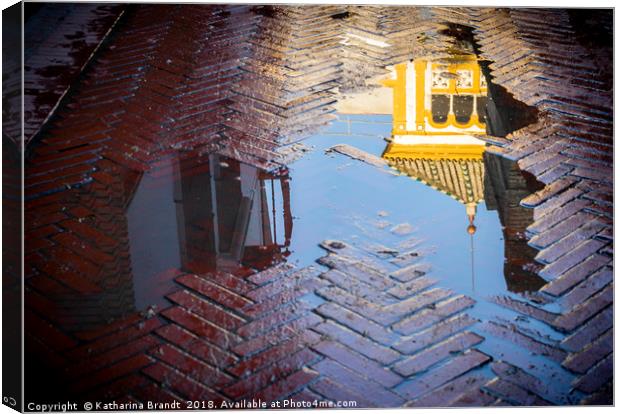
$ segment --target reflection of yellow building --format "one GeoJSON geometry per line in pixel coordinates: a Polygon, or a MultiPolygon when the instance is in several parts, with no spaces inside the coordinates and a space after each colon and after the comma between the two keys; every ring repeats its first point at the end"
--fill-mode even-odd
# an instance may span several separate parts
{"type": "Polygon", "coordinates": [[[455,135],[485,133],[485,126],[480,117],[479,108],[485,104],[487,87],[485,79],[482,75],[476,57],[472,55],[445,62],[432,62],[422,59],[396,65],[393,78],[382,81],[384,85],[393,88],[393,136],[420,135],[455,135]]]}
{"type": "Polygon", "coordinates": [[[439,62],[429,61],[422,59],[396,65],[392,78],[384,81],[384,85],[393,88],[393,123],[392,140],[382,155],[393,167],[456,199],[466,205],[466,210],[470,223],[467,231],[471,234],[476,231],[473,222],[477,205],[483,198],[484,166],[482,160],[485,144],[473,135],[485,133],[484,112],[486,101],[487,85],[475,56],[471,55],[439,62]]]}

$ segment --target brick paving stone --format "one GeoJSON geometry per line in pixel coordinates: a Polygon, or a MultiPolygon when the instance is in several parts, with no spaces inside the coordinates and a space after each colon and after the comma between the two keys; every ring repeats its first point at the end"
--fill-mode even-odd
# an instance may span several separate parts
{"type": "Polygon", "coordinates": [[[613,183],[613,176],[607,171],[601,171],[599,168],[593,169],[582,167],[576,167],[571,173],[571,175],[583,178],[591,179],[591,180],[604,182],[609,183],[613,183]]]}
{"type": "Polygon", "coordinates": [[[253,371],[257,370],[267,365],[294,353],[301,349],[312,345],[320,341],[320,335],[306,329],[299,335],[274,345],[270,348],[241,361],[228,369],[228,371],[238,377],[254,374],[253,371]]]}
{"type": "Polygon", "coordinates": [[[564,361],[562,365],[571,370],[578,373],[584,373],[591,367],[607,355],[613,350],[613,331],[610,329],[596,340],[579,352],[568,356],[564,361]]]}
{"type": "Polygon", "coordinates": [[[277,312],[270,313],[260,319],[256,319],[246,324],[238,329],[237,333],[246,339],[249,338],[261,335],[277,327],[303,315],[312,308],[312,305],[308,305],[301,301],[290,303],[283,307],[277,312]]]}
{"type": "Polygon", "coordinates": [[[116,389],[114,398],[129,401],[154,396],[221,400],[225,398],[259,395],[267,399],[304,396],[361,396],[360,405],[383,407],[401,406],[407,401],[389,389],[394,386],[405,395],[443,405],[483,405],[565,403],[566,399],[546,388],[541,373],[550,358],[580,372],[574,386],[587,394],[604,392],[611,377],[612,278],[607,265],[613,256],[613,228],[611,98],[594,48],[585,49],[564,10],[431,9],[427,10],[328,6],[319,8],[192,6],[188,14],[178,5],[142,6],[128,9],[122,23],[94,54],[94,65],[80,68],[79,87],[60,104],[33,146],[27,192],[26,225],[32,239],[26,248],[35,252],[29,272],[26,321],[36,334],[28,346],[60,364],[70,360],[76,375],[88,376],[79,367],[91,360],[99,371],[75,389],[85,393],[116,389]],[[431,34],[432,48],[444,50],[443,21],[471,25],[496,83],[523,102],[536,107],[539,121],[509,134],[506,139],[490,138],[505,153],[547,186],[521,202],[535,209],[526,235],[533,235],[530,245],[544,249],[537,258],[547,264],[543,273],[550,281],[539,294],[494,298],[495,302],[562,331],[561,347],[521,326],[486,321],[496,336],[508,338],[523,352],[549,353],[532,362],[534,368],[510,374],[494,365],[499,378],[491,381],[471,371],[491,358],[472,348],[481,337],[464,330],[478,322],[464,312],[476,302],[433,285],[416,240],[405,240],[395,260],[372,251],[326,241],[320,245],[330,253],[318,262],[331,268],[329,272],[283,264],[264,271],[169,273],[180,286],[169,295],[173,305],[147,320],[136,312],[106,327],[67,334],[58,327],[53,297],[71,291],[110,287],[129,264],[128,239],[125,215],[127,189],[135,185],[135,173],[145,171],[162,182],[171,170],[166,164],[177,148],[186,147],[193,174],[201,173],[200,160],[191,151],[220,151],[256,166],[278,167],[276,147],[300,139],[332,120],[338,89],[384,73],[385,66],[409,59],[429,46],[406,41],[423,30],[431,34]],[[390,46],[379,49],[351,36],[358,31],[390,46]],[[401,386],[390,367],[414,375],[401,386]],[[221,381],[212,390],[200,382],[221,381]],[[332,18],[347,10],[347,19],[332,18]],[[162,355],[151,347],[161,342],[162,355]],[[66,272],[53,267],[66,263],[66,272]],[[311,293],[315,301],[301,297],[311,293]]]}
{"type": "Polygon", "coordinates": [[[285,398],[296,392],[298,390],[317,378],[318,374],[310,369],[304,368],[289,376],[255,393],[253,397],[262,399],[266,401],[274,401],[285,398]]]}
{"type": "Polygon", "coordinates": [[[529,171],[533,174],[538,175],[543,170],[534,171],[533,167],[542,163],[547,162],[559,153],[566,145],[566,141],[562,140],[557,140],[549,146],[526,157],[520,159],[518,163],[520,168],[529,171]]]}
{"type": "Polygon", "coordinates": [[[570,217],[581,210],[588,208],[593,204],[587,200],[577,199],[568,203],[560,209],[551,212],[539,220],[538,220],[531,225],[527,227],[527,231],[533,234],[537,234],[542,232],[570,217]]]}
{"type": "Polygon", "coordinates": [[[205,279],[209,282],[216,283],[224,288],[228,289],[241,295],[243,295],[254,287],[253,284],[249,283],[242,277],[223,272],[213,272],[205,275],[194,275],[200,279],[205,279]]]}
{"type": "Polygon", "coordinates": [[[288,263],[282,263],[261,272],[255,274],[248,277],[248,280],[260,286],[278,279],[287,275],[289,271],[293,270],[295,267],[288,263]]]}
{"type": "Polygon", "coordinates": [[[485,384],[484,389],[504,399],[512,402],[516,405],[525,406],[541,406],[552,405],[535,394],[523,389],[512,383],[498,378],[496,378],[485,384]]]}
{"type": "Polygon", "coordinates": [[[562,257],[550,264],[545,266],[538,274],[548,280],[554,279],[572,268],[577,264],[583,261],[602,248],[606,243],[590,239],[589,239],[572,249],[571,254],[562,257]]]}
{"type": "Polygon", "coordinates": [[[597,390],[580,401],[580,404],[584,405],[603,406],[613,406],[613,385],[611,381],[610,381],[597,390]]]}
{"type": "Polygon", "coordinates": [[[392,312],[388,310],[386,306],[378,306],[374,303],[356,295],[354,291],[350,293],[342,289],[335,287],[326,287],[318,290],[316,294],[331,302],[338,303],[342,306],[364,317],[383,325],[388,325],[403,317],[397,312],[392,312]]]}
{"type": "Polygon", "coordinates": [[[83,378],[78,382],[73,383],[70,387],[73,391],[79,393],[91,389],[104,383],[109,382],[120,377],[127,375],[139,369],[151,364],[154,361],[149,357],[143,354],[139,354],[106,367],[90,375],[86,378],[83,378]]]}
{"type": "Polygon", "coordinates": [[[333,303],[325,303],[315,310],[321,315],[345,326],[381,344],[390,346],[397,339],[397,335],[389,331],[384,327],[368,320],[359,315],[333,303]]]}
{"type": "Polygon", "coordinates": [[[404,338],[393,347],[400,352],[406,354],[412,354],[430,345],[438,342],[478,322],[466,314],[460,314],[432,325],[424,330],[418,332],[411,336],[404,338]]]}
{"type": "Polygon", "coordinates": [[[82,345],[73,349],[69,355],[72,359],[80,359],[85,358],[99,354],[111,349],[125,344],[140,337],[147,335],[163,323],[157,318],[152,318],[147,320],[138,322],[138,323],[97,339],[96,341],[82,345]]]}
{"type": "Polygon", "coordinates": [[[285,340],[296,335],[300,332],[321,322],[321,318],[314,314],[310,313],[302,316],[300,318],[292,320],[264,333],[263,335],[256,336],[231,347],[232,351],[241,356],[248,356],[254,354],[263,350],[274,344],[274,338],[285,340]]]}
{"type": "Polygon", "coordinates": [[[396,279],[401,282],[409,282],[414,279],[423,275],[430,269],[430,265],[427,263],[416,263],[403,268],[398,270],[391,273],[390,276],[396,279]]]}
{"type": "Polygon", "coordinates": [[[528,207],[535,207],[540,205],[544,202],[555,196],[563,191],[572,185],[576,183],[577,180],[573,177],[568,177],[557,180],[550,185],[539,191],[521,200],[521,205],[528,207]]]}
{"type": "Polygon", "coordinates": [[[316,326],[313,329],[327,337],[347,346],[357,352],[367,357],[385,365],[389,365],[401,357],[399,353],[387,347],[380,345],[365,337],[341,325],[331,321],[327,321],[316,326]]]}
{"type": "Polygon", "coordinates": [[[500,378],[508,382],[512,383],[529,392],[539,396],[548,401],[559,403],[562,401],[562,396],[557,394],[551,385],[517,367],[504,362],[499,361],[492,363],[491,368],[500,378]]]}
{"type": "Polygon", "coordinates": [[[376,405],[359,395],[353,391],[346,388],[346,384],[342,384],[334,381],[327,377],[323,377],[310,386],[311,389],[322,396],[322,397],[331,401],[353,401],[360,407],[377,407],[376,405]]]}
{"type": "Polygon", "coordinates": [[[564,165],[565,164],[560,164],[546,171],[542,174],[536,177],[539,181],[547,184],[553,182],[558,179],[570,173],[573,169],[572,167],[564,165]]]}
{"type": "Polygon", "coordinates": [[[584,225],[585,225],[596,218],[595,216],[590,214],[580,212],[563,221],[543,233],[537,234],[531,238],[528,244],[539,249],[543,249],[551,245],[574,231],[584,225]]]}
{"type": "Polygon", "coordinates": [[[613,284],[609,284],[607,287],[583,303],[578,305],[571,310],[557,317],[553,322],[554,327],[567,331],[572,331],[588,319],[597,314],[601,310],[613,302],[613,284]]]}
{"type": "Polygon", "coordinates": [[[592,368],[587,374],[575,381],[574,385],[576,389],[586,393],[591,393],[596,391],[613,378],[613,354],[609,354],[609,355],[592,368]]]}
{"type": "Polygon", "coordinates": [[[469,308],[475,304],[475,301],[467,296],[460,295],[448,298],[448,299],[438,303],[433,307],[421,311],[395,324],[393,328],[397,331],[405,335],[409,335],[424,328],[437,323],[450,316],[469,308]]]}
{"type": "Polygon", "coordinates": [[[602,239],[608,241],[613,241],[613,229],[609,227],[606,227],[600,231],[596,236],[597,238],[602,239]]]}
{"type": "Polygon", "coordinates": [[[65,233],[60,233],[53,237],[53,240],[63,246],[71,250],[75,253],[83,257],[87,257],[94,263],[102,264],[112,262],[114,257],[106,253],[89,243],[82,240],[70,233],[64,232],[65,233]]]}
{"type": "Polygon", "coordinates": [[[613,281],[613,273],[611,269],[603,268],[592,275],[580,283],[562,297],[559,302],[563,308],[570,309],[583,302],[613,281]]]}
{"type": "Polygon", "coordinates": [[[101,288],[96,284],[84,277],[78,273],[62,267],[62,265],[49,261],[42,265],[35,265],[43,272],[73,290],[83,294],[95,294],[101,292],[101,288]]]}
{"type": "Polygon", "coordinates": [[[312,346],[313,349],[323,355],[337,361],[342,365],[362,375],[369,377],[383,385],[388,387],[392,387],[401,382],[402,378],[376,362],[369,359],[333,341],[323,341],[312,346]]]}
{"type": "Polygon", "coordinates": [[[576,187],[571,187],[558,195],[554,197],[547,200],[535,208],[533,214],[533,219],[537,220],[543,217],[547,214],[582,195],[583,191],[576,187]]]}
{"type": "Polygon", "coordinates": [[[325,359],[312,366],[313,368],[323,376],[328,378],[337,384],[341,384],[353,389],[371,402],[374,406],[381,407],[399,407],[406,401],[401,397],[393,392],[380,386],[379,384],[357,374],[334,361],[329,359],[325,359]]]}
{"type": "Polygon", "coordinates": [[[441,288],[434,288],[422,292],[414,297],[400,301],[385,307],[385,311],[392,313],[396,312],[398,314],[402,315],[416,311],[421,308],[428,307],[432,309],[436,308],[435,303],[442,301],[451,295],[453,291],[441,288]]]}
{"type": "Polygon", "coordinates": [[[143,369],[142,372],[154,380],[162,384],[176,394],[191,400],[222,401],[222,397],[199,382],[188,377],[180,372],[165,364],[161,363],[155,363],[143,369]]]}
{"type": "Polygon", "coordinates": [[[167,296],[172,302],[177,304],[209,321],[216,323],[225,329],[229,330],[233,330],[244,324],[246,321],[242,318],[230,312],[202,299],[184,290],[175,292],[167,296]]]}
{"type": "Polygon", "coordinates": [[[434,391],[427,394],[406,404],[408,406],[417,408],[430,407],[435,407],[445,405],[454,406],[454,402],[458,400],[469,390],[478,390],[489,379],[481,376],[465,375],[457,378],[445,384],[434,391]]]}
{"type": "Polygon", "coordinates": [[[455,353],[463,351],[482,342],[485,338],[470,332],[462,332],[442,342],[424,350],[418,353],[414,356],[396,363],[393,368],[396,372],[403,376],[408,377],[426,370],[435,364],[454,355],[455,353]]]}
{"type": "Polygon", "coordinates": [[[591,238],[603,228],[603,225],[595,221],[591,221],[550,246],[540,251],[536,256],[536,260],[543,263],[551,263],[557,260],[564,255],[573,252],[575,247],[582,242],[591,238]]]}
{"type": "MultiPolygon", "coordinates": [[[[527,168],[527,171],[533,174],[537,177],[539,177],[548,171],[554,169],[558,167],[566,167],[562,164],[566,161],[568,157],[563,153],[556,153],[552,155],[548,158],[527,168]]],[[[567,145],[564,141],[562,145],[567,145]]],[[[554,181],[560,177],[556,177],[554,181]]],[[[544,182],[546,181],[542,181],[538,178],[539,181],[544,182]]]]}
{"type": "Polygon", "coordinates": [[[613,200],[612,191],[611,187],[607,187],[602,190],[598,190],[590,191],[584,194],[583,198],[584,198],[600,203],[613,204],[613,200]]]}
{"type": "Polygon", "coordinates": [[[244,397],[253,397],[255,393],[267,385],[275,381],[289,376],[306,366],[311,365],[319,359],[319,355],[306,348],[298,352],[281,359],[266,367],[255,372],[245,378],[239,380],[222,390],[223,393],[231,398],[236,399],[244,397]]]}
{"type": "Polygon", "coordinates": [[[178,324],[196,335],[209,341],[219,346],[224,347],[237,342],[235,338],[231,334],[201,318],[198,316],[179,307],[172,307],[161,312],[161,315],[178,324]]]}
{"type": "Polygon", "coordinates": [[[191,356],[180,349],[168,344],[158,346],[149,353],[152,357],[163,361],[169,365],[174,367],[178,370],[195,379],[206,386],[214,386],[218,388],[222,387],[232,382],[233,378],[220,370],[205,363],[191,356]]]}
{"type": "Polygon", "coordinates": [[[309,279],[315,278],[320,272],[315,268],[310,266],[287,274],[286,277],[278,281],[278,283],[274,283],[264,286],[259,287],[245,293],[248,298],[255,302],[261,302],[270,297],[280,292],[294,287],[309,279]]]}
{"type": "Polygon", "coordinates": [[[429,372],[411,382],[406,382],[398,386],[395,391],[405,398],[409,399],[413,399],[423,395],[451,380],[462,375],[467,372],[484,364],[491,359],[488,355],[476,350],[471,350],[450,360],[440,368],[429,372]]]}
{"type": "Polygon", "coordinates": [[[69,377],[76,378],[105,367],[123,359],[153,348],[158,345],[158,341],[153,336],[150,335],[139,338],[133,341],[110,350],[104,353],[98,355],[94,358],[83,360],[74,365],[67,368],[67,373],[69,377]]]}
{"type": "Polygon", "coordinates": [[[329,270],[321,275],[321,277],[355,296],[366,300],[378,305],[386,305],[390,303],[394,303],[394,299],[389,296],[382,290],[378,290],[372,286],[365,283],[343,272],[336,270],[329,270]]]}
{"type": "Polygon", "coordinates": [[[323,398],[319,395],[313,392],[308,389],[304,389],[297,393],[296,393],[290,397],[293,401],[297,402],[301,402],[313,404],[315,401],[317,402],[323,398]]]}
{"type": "Polygon", "coordinates": [[[421,291],[435,285],[438,281],[434,279],[426,277],[420,277],[409,282],[403,283],[399,285],[395,286],[386,292],[400,299],[405,299],[412,296],[417,294],[421,291]]]}
{"type": "Polygon", "coordinates": [[[598,336],[613,326],[613,307],[609,306],[599,313],[594,317],[580,326],[580,327],[561,341],[562,346],[569,351],[573,352],[577,352],[585,348],[589,344],[593,342],[598,336]]]}
{"type": "Polygon", "coordinates": [[[230,365],[234,363],[238,360],[234,355],[213,345],[203,340],[197,336],[175,324],[170,324],[162,326],[155,331],[156,334],[173,344],[181,348],[186,352],[216,367],[222,368],[230,365]]]}
{"type": "Polygon", "coordinates": [[[523,301],[516,300],[506,296],[501,296],[491,299],[499,305],[506,307],[515,311],[534,318],[547,323],[552,324],[558,316],[558,314],[550,312],[523,301]]]}
{"type": "Polygon", "coordinates": [[[344,257],[337,255],[331,254],[326,257],[320,258],[319,263],[347,274],[353,278],[372,286],[382,291],[386,290],[394,285],[394,282],[377,271],[353,259],[344,257]]]}
{"type": "Polygon", "coordinates": [[[482,389],[478,389],[472,388],[464,393],[462,396],[451,403],[451,406],[456,407],[477,407],[500,406],[505,404],[505,402],[492,396],[488,393],[482,389]]]}
{"type": "Polygon", "coordinates": [[[563,361],[567,354],[561,349],[539,341],[523,332],[514,324],[501,324],[493,321],[489,321],[482,324],[482,329],[485,331],[495,336],[506,340],[514,344],[517,344],[529,350],[532,355],[541,355],[557,362],[563,361]]]}
{"type": "Polygon", "coordinates": [[[252,302],[246,298],[234,292],[194,275],[184,275],[174,279],[179,283],[207,297],[224,306],[238,311],[252,302]]]}
{"type": "Polygon", "coordinates": [[[580,263],[559,277],[553,280],[542,288],[543,292],[548,293],[555,296],[559,296],[563,294],[568,290],[579,283],[611,261],[610,258],[597,254],[595,254],[580,263]]]}
{"type": "Polygon", "coordinates": [[[280,307],[296,300],[303,296],[324,286],[326,284],[320,279],[318,279],[314,279],[304,280],[295,286],[285,290],[281,290],[269,297],[247,306],[242,309],[242,314],[250,316],[255,316],[264,314],[267,312],[277,311],[280,307]]]}

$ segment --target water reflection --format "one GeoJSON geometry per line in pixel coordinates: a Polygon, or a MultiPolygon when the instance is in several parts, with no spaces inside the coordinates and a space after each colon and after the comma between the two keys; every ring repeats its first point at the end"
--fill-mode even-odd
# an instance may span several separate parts
{"type": "Polygon", "coordinates": [[[484,198],[487,209],[497,211],[503,228],[505,261],[504,262],[504,275],[509,291],[514,292],[534,291],[540,289],[546,282],[536,274],[539,265],[534,261],[537,251],[528,245],[525,235],[525,229],[533,220],[533,210],[519,206],[520,201],[531,193],[540,189],[541,185],[529,174],[520,170],[515,162],[493,154],[485,153],[484,162],[486,173],[484,177],[484,198]]]}
{"type": "MultiPolygon", "coordinates": [[[[112,184],[96,199],[100,223],[93,218],[79,219],[79,225],[101,225],[114,239],[104,237],[64,249],[55,249],[53,260],[40,263],[41,270],[54,277],[80,276],[78,271],[88,272],[97,284],[84,284],[79,295],[64,290],[46,292],[54,297],[55,311],[51,317],[69,331],[90,330],[136,311],[167,307],[169,303],[165,297],[176,289],[174,279],[182,272],[203,274],[220,271],[235,273],[247,267],[262,269],[284,260],[289,254],[292,225],[288,171],[284,169],[273,173],[269,173],[226,157],[214,154],[205,156],[176,156],[160,163],[150,171],[143,174],[127,172],[119,177],[120,186],[112,184]],[[100,260],[99,267],[93,264],[94,260],[100,260]]],[[[83,203],[89,205],[88,197],[84,196],[83,203]]],[[[69,230],[66,236],[73,236],[69,230]]]]}
{"type": "Polygon", "coordinates": [[[127,212],[131,250],[131,260],[136,288],[136,304],[139,309],[152,304],[162,304],[162,296],[171,290],[176,269],[185,272],[201,274],[218,271],[236,272],[242,266],[262,269],[281,261],[287,256],[292,230],[288,174],[285,170],[271,174],[229,158],[214,154],[202,158],[172,159],[162,166],[164,171],[143,177],[127,212]]]}
{"type": "Polygon", "coordinates": [[[421,59],[396,65],[391,78],[383,81],[382,84],[393,89],[393,134],[395,139],[407,136],[432,135],[456,135],[485,133],[485,111],[487,84],[475,55],[459,55],[452,58],[433,61],[421,59]]]}
{"type": "Polygon", "coordinates": [[[471,54],[435,61],[421,59],[396,65],[390,78],[381,83],[392,89],[393,125],[391,138],[382,155],[391,167],[449,196],[463,204],[468,223],[466,230],[470,237],[470,261],[472,289],[475,289],[475,219],[478,203],[485,202],[487,210],[498,210],[505,240],[505,260],[504,273],[508,290],[515,292],[538,290],[545,282],[531,270],[535,251],[527,245],[523,235],[525,228],[532,220],[532,212],[519,206],[519,201],[530,193],[524,177],[513,162],[485,153],[485,142],[475,136],[486,133],[487,111],[487,84],[476,56],[471,54]]]}

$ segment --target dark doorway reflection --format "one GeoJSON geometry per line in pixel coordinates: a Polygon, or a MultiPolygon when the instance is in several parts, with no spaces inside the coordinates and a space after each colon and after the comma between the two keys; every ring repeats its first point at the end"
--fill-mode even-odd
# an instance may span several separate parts
{"type": "Polygon", "coordinates": [[[505,261],[504,266],[504,275],[509,291],[517,293],[538,290],[547,282],[536,274],[537,266],[534,261],[537,251],[528,245],[525,233],[526,227],[533,222],[533,210],[525,208],[519,204],[521,200],[542,187],[530,174],[520,170],[515,162],[497,155],[485,153],[484,158],[485,173],[484,178],[484,198],[487,209],[497,211],[503,228],[505,261]]]}
{"type": "Polygon", "coordinates": [[[213,154],[199,159],[171,159],[162,166],[162,171],[144,176],[136,190],[127,212],[131,262],[134,279],[136,308],[143,309],[153,305],[166,306],[164,295],[173,288],[173,278],[179,271],[200,274],[218,271],[235,272],[244,266],[260,270],[284,260],[288,254],[292,229],[292,219],[290,211],[288,174],[285,170],[272,174],[232,159],[213,154]]]}

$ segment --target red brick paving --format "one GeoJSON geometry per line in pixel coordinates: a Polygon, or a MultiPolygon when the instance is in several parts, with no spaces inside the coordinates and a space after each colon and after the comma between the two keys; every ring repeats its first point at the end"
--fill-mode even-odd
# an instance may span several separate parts
{"type": "Polygon", "coordinates": [[[209,6],[145,5],[130,7],[93,59],[79,82],[48,124],[28,161],[26,249],[33,260],[27,277],[26,314],[27,345],[70,379],[72,397],[138,401],[175,399],[214,400],[309,398],[357,400],[362,407],[562,404],[568,400],[534,374],[540,367],[519,366],[484,348],[487,337],[505,338],[523,352],[532,352],[571,372],[577,400],[610,403],[612,306],[611,239],[611,129],[610,98],[605,82],[591,79],[594,72],[564,10],[433,9],[432,18],[422,21],[419,9],[404,19],[401,9],[350,7],[353,19],[331,18],[345,9],[336,6],[276,8],[209,6]],[[496,148],[549,185],[521,202],[534,208],[534,223],[527,229],[533,246],[544,249],[538,255],[547,283],[539,297],[496,297],[495,302],[550,326],[564,336],[559,342],[542,338],[521,324],[503,321],[478,321],[468,314],[474,300],[437,286],[419,262],[390,274],[379,259],[361,262],[355,249],[324,246],[330,253],[319,262],[332,270],[296,269],[287,264],[261,272],[169,273],[177,289],[168,296],[171,306],[151,314],[134,309],[126,206],[144,171],[157,171],[166,159],[181,149],[184,159],[200,162],[201,154],[218,150],[236,159],[272,169],[279,166],[278,145],[297,140],[332,119],[335,86],[356,87],[362,66],[367,75],[381,73],[386,62],[396,63],[424,46],[403,46],[402,40],[422,32],[437,33],[441,19],[470,24],[484,56],[492,60],[491,76],[520,100],[541,110],[540,121],[495,141],[496,148]],[[364,23],[380,39],[396,44],[387,53],[353,41],[354,28],[364,23]],[[340,56],[341,30],[348,36],[343,66],[329,58],[340,56]],[[420,29],[391,31],[396,25],[418,21],[420,29]],[[503,52],[517,48],[533,53],[514,57],[503,52]],[[350,65],[352,54],[367,65],[350,65]],[[567,53],[577,66],[566,68],[567,53]],[[255,87],[257,79],[270,87],[255,87]],[[308,293],[321,301],[307,300],[308,293]]]}

